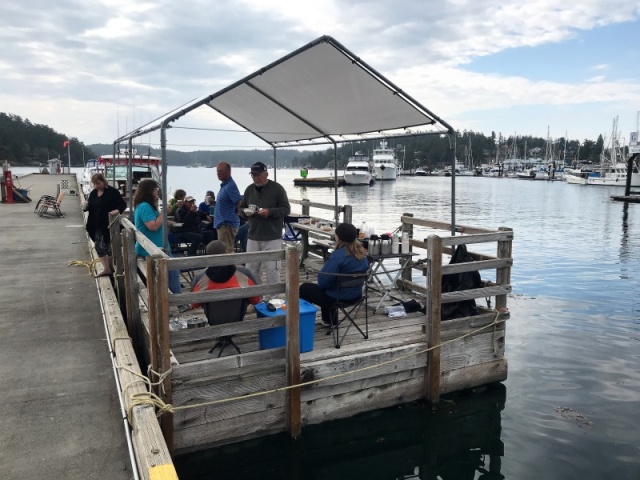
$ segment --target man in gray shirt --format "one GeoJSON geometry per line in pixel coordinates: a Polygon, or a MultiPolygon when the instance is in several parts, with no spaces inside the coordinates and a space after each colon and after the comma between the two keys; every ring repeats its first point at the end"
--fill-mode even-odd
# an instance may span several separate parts
{"type": "MultiPolygon", "coordinates": [[[[260,161],[250,167],[253,183],[246,188],[241,206],[241,214],[246,217],[249,227],[247,246],[247,252],[256,252],[270,250],[279,250],[283,248],[282,235],[284,219],[290,212],[290,206],[286,190],[278,183],[268,179],[268,171],[266,165],[260,161]],[[258,210],[247,215],[245,211],[250,205],[254,205],[258,210]]],[[[257,279],[261,278],[261,270],[265,270],[266,282],[272,284],[280,282],[281,261],[270,261],[268,262],[255,262],[247,263],[247,267],[257,279]]]]}

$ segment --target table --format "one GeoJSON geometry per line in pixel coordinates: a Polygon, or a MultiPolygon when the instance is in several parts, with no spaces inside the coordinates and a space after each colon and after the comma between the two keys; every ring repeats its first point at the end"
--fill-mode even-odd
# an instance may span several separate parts
{"type": "Polygon", "coordinates": [[[319,238],[314,238],[315,243],[322,251],[322,256],[325,261],[328,256],[328,251],[334,244],[334,234],[333,230],[326,231],[318,227],[317,224],[304,224],[296,222],[289,223],[290,228],[298,233],[300,237],[300,243],[302,248],[300,256],[300,265],[302,265],[304,261],[308,256],[310,248],[309,241],[309,235],[312,234],[316,237],[321,237],[319,238]]]}
{"type": "MultiPolygon", "coordinates": [[[[391,296],[391,290],[395,287],[396,283],[402,272],[406,268],[412,257],[418,254],[411,252],[404,253],[379,255],[367,255],[370,264],[368,272],[369,274],[369,288],[384,294],[374,309],[375,314],[381,305],[387,298],[391,296]],[[400,259],[396,269],[389,270],[383,261],[391,259],[400,259]],[[390,281],[390,285],[385,285],[382,280],[386,278],[390,281]]],[[[397,290],[400,296],[404,301],[405,298],[400,290],[397,290]]]]}

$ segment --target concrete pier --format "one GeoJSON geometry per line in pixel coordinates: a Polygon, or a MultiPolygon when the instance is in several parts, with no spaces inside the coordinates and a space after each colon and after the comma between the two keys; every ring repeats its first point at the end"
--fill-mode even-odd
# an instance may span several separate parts
{"type": "Polygon", "coordinates": [[[70,260],[90,260],[78,196],[65,196],[61,205],[65,218],[40,217],[33,212],[36,201],[44,194],[55,196],[61,179],[75,181],[73,175],[49,175],[35,174],[21,178],[23,185],[31,185],[30,195],[32,203],[0,204],[0,464],[3,478],[20,479],[46,478],[85,479],[92,478],[129,479],[133,477],[108,348],[95,281],[85,267],[69,267],[70,260]]]}

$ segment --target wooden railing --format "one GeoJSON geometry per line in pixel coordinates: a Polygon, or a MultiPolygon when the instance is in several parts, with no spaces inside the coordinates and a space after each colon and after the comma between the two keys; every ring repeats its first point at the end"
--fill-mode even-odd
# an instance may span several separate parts
{"type": "MultiPolygon", "coordinates": [[[[403,273],[403,277],[398,286],[420,293],[425,296],[427,315],[425,329],[430,347],[440,345],[442,341],[441,334],[441,308],[443,304],[465,300],[495,297],[495,310],[500,314],[507,312],[507,296],[511,291],[510,279],[513,262],[512,253],[513,230],[502,226],[497,231],[473,227],[457,226],[455,231],[461,235],[451,236],[451,225],[447,223],[413,218],[412,214],[404,214],[401,218],[403,232],[410,232],[410,247],[412,251],[426,250],[426,261],[412,262],[407,270],[403,273]],[[441,291],[443,275],[475,271],[495,270],[495,281],[483,281],[483,287],[445,293],[441,291]],[[452,254],[454,246],[486,243],[497,242],[497,253],[495,257],[477,253],[469,252],[474,261],[443,266],[443,254],[452,254]],[[415,239],[416,227],[425,227],[430,229],[447,231],[445,235],[432,234],[423,240],[415,239]],[[425,287],[412,280],[413,269],[418,269],[427,278],[425,287]]],[[[440,349],[436,348],[428,351],[427,368],[425,383],[427,400],[433,403],[438,403],[440,392],[440,349]]]]}
{"type": "MultiPolygon", "coordinates": [[[[297,385],[300,379],[299,318],[299,251],[293,247],[286,250],[176,258],[170,257],[137,230],[129,220],[121,216],[119,224],[112,225],[113,252],[123,252],[122,256],[116,255],[116,279],[125,305],[128,331],[135,344],[140,346],[155,378],[149,378],[152,382],[163,377],[162,388],[157,388],[155,392],[167,405],[172,403],[171,369],[172,365],[171,347],[196,341],[243,333],[256,333],[260,330],[273,327],[286,326],[285,369],[288,385],[297,385]],[[288,308],[285,317],[260,318],[253,321],[210,326],[205,329],[189,329],[173,332],[169,330],[169,311],[171,305],[202,303],[256,296],[284,294],[288,308]],[[284,282],[229,289],[170,294],[168,287],[168,270],[200,270],[213,266],[234,265],[242,262],[284,261],[287,274],[284,282]],[[144,268],[136,261],[135,248],[136,240],[149,253],[144,262],[144,268]],[[138,295],[145,296],[148,312],[140,312],[138,295]]],[[[300,388],[287,389],[286,412],[288,430],[295,438],[301,432],[300,388]]],[[[166,413],[161,416],[162,431],[169,449],[173,452],[173,414],[166,413]]]]}

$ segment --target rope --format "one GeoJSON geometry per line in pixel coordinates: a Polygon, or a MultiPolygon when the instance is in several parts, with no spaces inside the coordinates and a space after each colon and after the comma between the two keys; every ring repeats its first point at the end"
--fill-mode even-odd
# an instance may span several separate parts
{"type": "Polygon", "coordinates": [[[96,264],[100,262],[100,260],[99,259],[96,259],[89,261],[73,260],[68,263],[68,266],[83,266],[87,268],[88,270],[89,275],[93,275],[93,268],[96,264]]]}
{"type": "MultiPolygon", "coordinates": [[[[497,320],[501,312],[496,311],[496,315],[491,323],[455,338],[427,348],[373,365],[368,366],[318,379],[264,391],[255,392],[244,395],[194,404],[174,407],[172,404],[167,404],[154,394],[136,394],[132,395],[132,402],[128,410],[127,415],[129,416],[133,407],[141,405],[150,405],[159,408],[158,417],[166,412],[174,413],[178,411],[215,405],[261,396],[316,384],[366,371],[383,366],[392,364],[411,357],[425,353],[461,340],[491,327],[495,330],[497,325],[506,322],[506,320],[497,320]]],[[[170,369],[160,377],[165,377],[172,370],[170,369]]]]}

